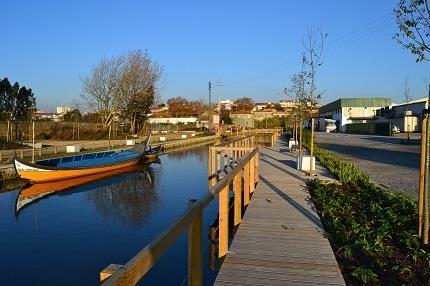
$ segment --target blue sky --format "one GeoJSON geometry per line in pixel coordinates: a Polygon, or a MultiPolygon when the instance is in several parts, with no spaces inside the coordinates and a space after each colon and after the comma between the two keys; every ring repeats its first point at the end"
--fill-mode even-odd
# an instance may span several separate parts
{"type": "MultiPolygon", "coordinates": [[[[281,92],[289,83],[288,76],[300,69],[302,40],[308,26],[318,26],[328,34],[323,65],[319,72],[317,84],[324,93],[322,100],[325,104],[340,97],[390,97],[397,102],[402,101],[404,80],[408,75],[411,93],[414,99],[426,97],[425,78],[430,81],[429,63],[415,63],[415,58],[392,39],[392,35],[397,29],[389,15],[397,2],[388,0],[336,1],[299,1],[281,0],[238,1],[90,1],[8,1],[2,4],[2,43],[0,47],[0,77],[5,77],[33,88],[37,98],[38,107],[50,112],[58,105],[69,105],[78,100],[81,92],[81,78],[89,73],[92,66],[102,58],[121,54],[134,49],[148,50],[149,54],[165,68],[161,91],[162,99],[179,96],[195,99],[206,98],[208,81],[223,81],[222,98],[252,97],[257,101],[270,101],[288,98],[281,92]]],[[[218,93],[215,87],[214,96],[218,93]]]]}

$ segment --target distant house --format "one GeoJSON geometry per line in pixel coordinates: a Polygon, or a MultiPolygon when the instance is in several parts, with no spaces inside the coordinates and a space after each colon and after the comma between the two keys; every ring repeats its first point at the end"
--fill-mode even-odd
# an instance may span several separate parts
{"type": "Polygon", "coordinates": [[[261,121],[265,119],[272,118],[276,112],[276,110],[268,109],[264,109],[266,110],[258,111],[252,111],[253,116],[254,120],[261,121]]]}
{"type": "MultiPolygon", "coordinates": [[[[341,98],[319,108],[319,114],[321,123],[326,119],[331,119],[336,120],[336,125],[340,132],[346,132],[346,125],[353,123],[365,123],[371,120],[376,120],[376,112],[383,107],[391,105],[391,98],[341,98]]],[[[323,127],[323,124],[319,125],[323,127]]]]}
{"type": "Polygon", "coordinates": [[[168,106],[167,106],[163,104],[159,105],[152,105],[150,108],[150,113],[154,113],[167,112],[169,110],[168,106]]]}
{"type": "Polygon", "coordinates": [[[46,112],[39,110],[38,110],[32,113],[32,115],[33,119],[40,120],[49,120],[56,121],[56,122],[60,121],[60,117],[58,113],[50,112],[46,112]]]}
{"type": "Polygon", "coordinates": [[[230,113],[230,118],[232,119],[232,123],[237,126],[240,127],[250,128],[254,128],[254,116],[251,112],[247,111],[236,111],[238,112],[234,112],[230,113]]]}
{"type": "Polygon", "coordinates": [[[280,104],[282,108],[286,109],[287,108],[292,108],[298,106],[298,103],[294,100],[280,100],[279,103],[280,104]]]}
{"type": "Polygon", "coordinates": [[[211,113],[212,121],[212,126],[209,126],[209,120],[208,111],[206,111],[198,116],[198,120],[197,125],[198,128],[215,128],[219,126],[220,120],[219,115],[214,112],[211,113]]]}
{"type": "Polygon", "coordinates": [[[67,106],[59,106],[55,109],[57,110],[57,114],[61,116],[70,111],[72,111],[72,108],[67,106]]]}
{"type": "Polygon", "coordinates": [[[147,121],[151,124],[196,124],[197,120],[198,120],[197,117],[169,117],[165,118],[161,117],[150,117],[147,121]]]}
{"type": "Polygon", "coordinates": [[[221,107],[224,107],[226,111],[227,110],[233,110],[234,105],[234,101],[230,100],[224,100],[220,102],[221,107]]]}
{"type": "Polygon", "coordinates": [[[266,109],[267,107],[272,105],[272,103],[270,102],[256,102],[258,103],[254,103],[254,106],[253,111],[260,111],[266,109]]]}
{"type": "Polygon", "coordinates": [[[400,132],[405,132],[409,131],[412,132],[421,130],[423,111],[428,108],[428,98],[421,98],[423,99],[414,100],[409,102],[398,104],[393,104],[380,109],[376,111],[376,113],[379,122],[390,122],[399,128],[400,132]]]}

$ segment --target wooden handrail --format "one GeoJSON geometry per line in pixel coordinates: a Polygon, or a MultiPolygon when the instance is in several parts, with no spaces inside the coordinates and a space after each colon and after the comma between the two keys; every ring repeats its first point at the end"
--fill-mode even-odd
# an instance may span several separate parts
{"type": "MultiPolygon", "coordinates": [[[[203,211],[216,196],[220,195],[219,212],[219,257],[224,256],[228,250],[228,215],[229,191],[230,183],[234,182],[235,194],[241,196],[241,192],[238,191],[239,179],[242,174],[242,170],[248,170],[248,178],[254,177],[254,169],[250,170],[251,166],[258,167],[258,163],[254,164],[250,161],[257,162],[258,149],[248,145],[248,151],[242,154],[241,158],[236,157],[236,160],[230,162],[229,168],[224,168],[224,175],[217,183],[210,187],[205,197],[197,201],[190,203],[189,208],[180,216],[176,222],[158,236],[123,266],[115,265],[108,267],[110,272],[102,272],[100,277],[107,278],[102,285],[134,285],[145,275],[164,253],[188,227],[192,237],[201,237],[201,233],[195,233],[202,228],[195,225],[201,218],[203,211]]],[[[202,269],[197,265],[201,259],[201,244],[189,242],[189,285],[201,285],[202,269]]],[[[224,146],[231,145],[248,144],[252,138],[245,137],[238,140],[233,140],[224,144],[224,146]],[[240,143],[244,138],[246,142],[240,143]]],[[[230,154],[245,152],[238,150],[231,150],[230,154]]],[[[235,215],[235,224],[239,220],[237,212],[235,215]]],[[[244,190],[251,190],[249,186],[245,185],[244,190]]],[[[248,184],[256,184],[248,179],[248,184]]],[[[235,207],[238,212],[241,207],[235,207]]]]}

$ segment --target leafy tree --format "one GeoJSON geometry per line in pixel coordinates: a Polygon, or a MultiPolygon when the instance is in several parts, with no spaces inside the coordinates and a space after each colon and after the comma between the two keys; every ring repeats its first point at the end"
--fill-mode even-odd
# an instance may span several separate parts
{"type": "Polygon", "coordinates": [[[234,101],[235,108],[234,106],[235,111],[251,111],[254,107],[254,102],[252,98],[246,97],[242,97],[237,99],[234,101]]]}
{"type": "Polygon", "coordinates": [[[283,111],[284,110],[280,103],[277,103],[273,105],[273,109],[274,108],[278,111],[283,111]]]}
{"type": "Polygon", "coordinates": [[[232,124],[232,119],[230,118],[230,114],[229,110],[226,109],[225,106],[222,105],[221,107],[220,114],[220,118],[221,122],[224,122],[224,124],[228,124],[226,125],[232,124]]]}
{"type": "Polygon", "coordinates": [[[173,117],[179,117],[187,115],[189,111],[189,104],[188,100],[182,97],[178,96],[178,97],[167,99],[167,104],[169,108],[169,111],[173,117]]]}
{"type": "Polygon", "coordinates": [[[400,31],[394,34],[394,38],[405,48],[409,50],[412,54],[416,55],[416,62],[426,61],[430,61],[429,52],[430,54],[430,45],[429,41],[430,31],[430,8],[428,0],[400,0],[397,6],[394,10],[396,21],[400,31]]]}
{"type": "Polygon", "coordinates": [[[12,86],[7,78],[4,78],[0,83],[0,119],[13,121],[20,120],[30,120],[34,111],[36,106],[36,102],[35,97],[31,89],[28,89],[24,86],[20,88],[17,82],[12,86]]]}
{"type": "Polygon", "coordinates": [[[65,113],[63,119],[67,122],[82,121],[82,115],[79,109],[74,109],[65,113]]]}

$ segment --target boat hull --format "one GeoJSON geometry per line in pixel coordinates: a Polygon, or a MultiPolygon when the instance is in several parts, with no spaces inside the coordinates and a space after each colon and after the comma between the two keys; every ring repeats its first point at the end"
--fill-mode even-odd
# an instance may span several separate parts
{"type": "Polygon", "coordinates": [[[94,167],[84,168],[63,169],[59,169],[45,168],[35,165],[24,163],[26,162],[21,162],[15,159],[14,164],[16,171],[21,178],[29,180],[34,183],[47,182],[68,179],[79,177],[92,175],[100,173],[107,172],[120,169],[125,168],[136,165],[140,162],[141,158],[140,157],[135,159],[115,164],[94,167]]]}

